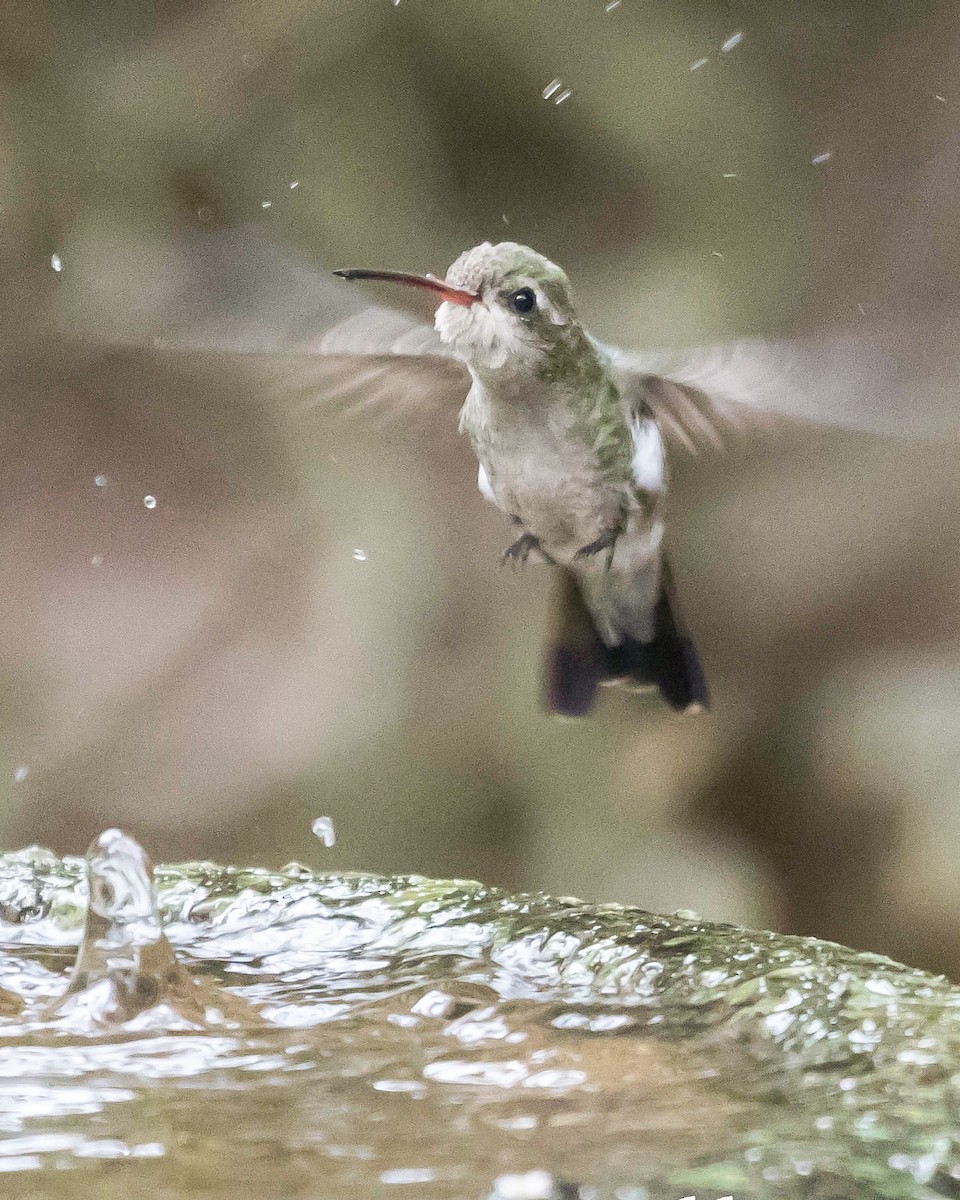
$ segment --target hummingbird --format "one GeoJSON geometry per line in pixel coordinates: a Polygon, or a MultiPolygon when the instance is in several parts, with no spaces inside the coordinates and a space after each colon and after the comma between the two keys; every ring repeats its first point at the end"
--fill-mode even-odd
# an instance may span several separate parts
{"type": "Polygon", "coordinates": [[[459,255],[443,279],[387,270],[349,269],[334,272],[344,279],[390,281],[432,292],[440,301],[433,324],[443,350],[466,366],[468,385],[458,420],[478,459],[478,491],[511,520],[514,536],[502,561],[521,565],[533,560],[554,564],[561,576],[558,619],[546,671],[548,707],[562,716],[583,716],[592,708],[600,684],[657,690],[671,708],[687,713],[708,707],[708,688],[698,652],[682,621],[663,546],[668,470],[665,440],[655,409],[671,385],[595,339],[580,321],[568,276],[559,266],[531,248],[513,242],[483,243],[459,255]]]}

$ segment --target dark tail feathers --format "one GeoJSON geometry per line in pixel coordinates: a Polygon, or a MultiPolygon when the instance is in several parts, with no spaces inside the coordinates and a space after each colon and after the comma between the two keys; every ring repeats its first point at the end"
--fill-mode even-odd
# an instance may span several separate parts
{"type": "Polygon", "coordinates": [[[573,575],[562,571],[561,621],[549,663],[548,700],[551,711],[573,717],[585,716],[592,706],[597,688],[603,682],[616,682],[628,686],[656,686],[669,705],[680,712],[708,708],[708,692],[702,667],[695,646],[676,617],[668,571],[664,565],[662,585],[654,616],[654,639],[647,644],[627,638],[618,646],[608,647],[600,639],[573,575]]]}

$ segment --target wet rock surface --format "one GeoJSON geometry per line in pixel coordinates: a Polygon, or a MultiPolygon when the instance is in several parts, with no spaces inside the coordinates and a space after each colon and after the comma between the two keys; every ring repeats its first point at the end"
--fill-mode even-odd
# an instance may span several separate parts
{"type": "Polygon", "coordinates": [[[152,869],[140,846],[117,830],[96,840],[85,862],[34,849],[0,857],[0,1183],[15,1196],[412,1197],[474,1200],[716,1200],[720,1197],[922,1198],[960,1194],[960,992],[943,979],[826,943],[703,923],[691,913],[668,917],[541,896],[512,896],[474,883],[319,874],[295,863],[279,873],[196,864],[152,869]]]}

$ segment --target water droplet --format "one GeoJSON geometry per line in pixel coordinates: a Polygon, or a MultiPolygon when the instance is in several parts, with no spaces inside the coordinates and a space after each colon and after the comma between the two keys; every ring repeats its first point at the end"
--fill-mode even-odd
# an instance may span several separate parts
{"type": "Polygon", "coordinates": [[[551,81],[542,91],[542,98],[546,100],[551,98],[562,86],[562,81],[558,78],[551,81]]]}
{"type": "Polygon", "coordinates": [[[693,62],[689,68],[691,72],[699,70],[709,62],[709,60],[706,56],[693,62]]]}
{"type": "Polygon", "coordinates": [[[738,31],[727,38],[721,45],[721,52],[728,53],[741,43],[744,36],[742,31],[738,31]]]}
{"type": "Polygon", "coordinates": [[[268,209],[272,207],[272,201],[268,200],[262,200],[260,206],[263,209],[268,209]]]}
{"type": "Polygon", "coordinates": [[[210,206],[202,205],[196,209],[196,217],[200,223],[206,223],[213,217],[213,210],[210,206]]]}
{"type": "MultiPolygon", "coordinates": [[[[387,1170],[381,1173],[380,1181],[386,1184],[411,1184],[431,1182],[435,1177],[435,1172],[429,1168],[405,1168],[387,1170]]],[[[395,4],[399,0],[394,0],[395,4]]]]}
{"type": "Polygon", "coordinates": [[[19,766],[14,773],[14,779],[16,783],[21,783],[26,779],[29,773],[29,768],[26,766],[19,766]]]}
{"type": "Polygon", "coordinates": [[[313,834],[321,840],[326,848],[332,848],[335,844],[335,832],[333,820],[327,816],[322,816],[315,819],[312,823],[311,827],[313,834]]]}
{"type": "Polygon", "coordinates": [[[554,1193],[554,1182],[550,1173],[544,1170],[533,1170],[523,1173],[505,1174],[496,1178],[493,1192],[488,1200],[550,1200],[554,1193]]]}
{"type": "Polygon", "coordinates": [[[54,272],[59,273],[62,271],[63,265],[62,260],[59,254],[55,253],[51,255],[50,264],[54,272]]]}
{"type": "Polygon", "coordinates": [[[90,560],[92,566],[97,567],[101,566],[104,560],[102,554],[94,554],[90,560]]]}
{"type": "Polygon", "coordinates": [[[566,101],[572,94],[572,89],[566,88],[557,95],[554,102],[558,105],[566,101]]]}
{"type": "Polygon", "coordinates": [[[623,0],[610,0],[604,7],[604,11],[609,14],[620,6],[623,0]]]}
{"type": "Polygon", "coordinates": [[[98,488],[102,488],[106,486],[108,482],[108,477],[103,473],[95,475],[94,482],[98,488]]]}
{"type": "Polygon", "coordinates": [[[156,509],[157,505],[157,499],[152,495],[144,495],[143,501],[144,507],[150,510],[156,509]]]}
{"type": "Polygon", "coordinates": [[[300,180],[294,180],[289,183],[289,189],[293,190],[297,189],[300,185],[300,180]]]}
{"type": "Polygon", "coordinates": [[[811,159],[811,165],[820,165],[828,161],[832,158],[832,151],[828,150],[817,153],[811,159]]]}
{"type": "Polygon", "coordinates": [[[501,216],[502,223],[505,225],[509,225],[510,221],[507,213],[502,213],[501,216]]]}
{"type": "Polygon", "coordinates": [[[367,554],[362,548],[357,547],[352,550],[352,557],[355,561],[362,562],[367,561],[367,554]]]}
{"type": "Polygon", "coordinates": [[[721,176],[725,179],[736,179],[740,178],[739,172],[726,172],[721,176]]]}

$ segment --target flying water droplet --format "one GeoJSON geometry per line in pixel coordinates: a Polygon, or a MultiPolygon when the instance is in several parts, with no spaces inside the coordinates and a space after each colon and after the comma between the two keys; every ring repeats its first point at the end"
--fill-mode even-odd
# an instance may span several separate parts
{"type": "Polygon", "coordinates": [[[300,180],[294,180],[289,183],[289,189],[292,190],[299,188],[300,184],[300,180]]]}
{"type": "Polygon", "coordinates": [[[832,151],[828,150],[817,153],[811,159],[811,165],[820,165],[829,161],[832,157],[832,151]]]}
{"type": "Polygon", "coordinates": [[[102,554],[94,554],[90,560],[92,566],[97,567],[101,566],[104,560],[102,554]]]}
{"type": "Polygon", "coordinates": [[[554,1180],[548,1171],[536,1169],[529,1172],[505,1174],[496,1178],[493,1191],[487,1200],[552,1200],[555,1195],[554,1180]]]}
{"type": "Polygon", "coordinates": [[[542,91],[542,98],[545,100],[550,99],[555,93],[559,91],[562,86],[562,81],[558,78],[551,81],[542,91]]]}
{"type": "Polygon", "coordinates": [[[322,816],[315,819],[312,823],[311,827],[313,834],[321,840],[326,848],[334,847],[336,838],[333,820],[327,816],[322,816]]]}
{"type": "Polygon", "coordinates": [[[106,486],[108,482],[108,478],[105,474],[99,473],[94,478],[94,483],[98,488],[102,488],[106,486]]]}
{"type": "Polygon", "coordinates": [[[744,35],[742,31],[738,31],[727,38],[721,45],[721,52],[727,53],[734,49],[742,42],[744,35]]]}
{"type": "Polygon", "coordinates": [[[699,70],[709,62],[709,60],[706,56],[693,62],[689,68],[691,72],[699,70]]]}
{"type": "Polygon", "coordinates": [[[153,495],[149,495],[144,496],[143,501],[144,506],[149,510],[154,510],[157,506],[157,499],[153,495]]]}
{"type": "Polygon", "coordinates": [[[54,272],[61,273],[63,266],[62,260],[59,254],[55,253],[51,255],[50,264],[54,272]]]}
{"type": "Polygon", "coordinates": [[[357,547],[352,550],[352,557],[355,561],[362,562],[366,562],[368,557],[366,552],[362,549],[357,547]]]}
{"type": "Polygon", "coordinates": [[[558,105],[566,101],[572,94],[572,89],[564,88],[556,97],[554,103],[558,105]]]}
{"type": "Polygon", "coordinates": [[[260,206],[263,209],[268,209],[272,207],[272,201],[268,200],[262,200],[260,206]]]}
{"type": "Polygon", "coordinates": [[[621,4],[623,0],[608,0],[610,1],[604,5],[604,12],[609,13],[617,9],[621,4]]]}
{"type": "Polygon", "coordinates": [[[27,777],[29,773],[29,769],[26,765],[17,767],[14,773],[14,779],[16,783],[22,783],[27,777]]]}

